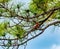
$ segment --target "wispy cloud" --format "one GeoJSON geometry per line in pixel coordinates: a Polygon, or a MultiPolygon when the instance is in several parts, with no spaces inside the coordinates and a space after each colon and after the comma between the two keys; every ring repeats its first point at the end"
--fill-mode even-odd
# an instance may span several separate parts
{"type": "Polygon", "coordinates": [[[51,49],[60,49],[60,45],[57,45],[55,44],[51,46],[51,49]]]}

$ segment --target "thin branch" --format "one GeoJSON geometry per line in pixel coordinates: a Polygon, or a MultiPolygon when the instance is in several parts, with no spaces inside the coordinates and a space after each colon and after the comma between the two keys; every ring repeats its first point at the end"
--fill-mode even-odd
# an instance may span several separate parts
{"type": "MultiPolygon", "coordinates": [[[[52,9],[41,14],[35,16],[29,17],[28,16],[29,19],[38,18],[39,16],[47,14],[51,12],[51,11],[55,11],[59,9],[60,9],[60,7],[56,7],[52,9]]],[[[3,5],[0,4],[1,7],[7,10],[11,13],[14,11],[12,11],[10,10],[3,5]]],[[[27,17],[20,16],[14,12],[17,17],[25,19],[27,19],[27,17]]]]}
{"type": "MultiPolygon", "coordinates": [[[[38,17],[43,15],[48,14],[52,11],[55,11],[60,9],[60,7],[55,7],[57,8],[54,8],[43,13],[35,16],[29,17],[29,19],[38,18],[38,17]]],[[[22,18],[25,19],[27,19],[27,17],[22,18]]],[[[21,18],[23,17],[16,15],[21,18]]]]}
{"type": "Polygon", "coordinates": [[[22,45],[31,40],[37,37],[43,33],[44,31],[43,29],[43,31],[36,35],[28,39],[24,42],[18,45],[22,45]]]}
{"type": "Polygon", "coordinates": [[[18,45],[22,45],[27,42],[30,41],[30,40],[35,38],[43,33],[45,29],[52,25],[59,23],[60,23],[59,19],[58,21],[53,22],[49,24],[45,27],[43,29],[41,33],[40,31],[40,33],[36,35],[31,38],[30,38],[26,41],[18,45]]]}
{"type": "MultiPolygon", "coordinates": [[[[45,29],[52,25],[59,23],[60,23],[60,20],[52,22],[45,27],[43,28],[42,32],[41,32],[38,34],[28,39],[22,43],[17,45],[10,45],[13,46],[17,46],[22,45],[29,41],[30,41],[30,40],[35,38],[43,33],[45,29]]],[[[7,46],[5,45],[0,45],[1,46],[7,46]]],[[[2,40],[2,39],[1,38],[1,40],[2,40]]],[[[6,40],[6,39],[5,38],[5,40],[6,40]]],[[[7,38],[7,40],[8,40],[8,39],[7,38]]],[[[12,40],[12,39],[11,38],[11,40],[12,40]]],[[[13,38],[13,40],[14,40],[14,39],[13,38]]]]}
{"type": "MultiPolygon", "coordinates": [[[[38,26],[40,26],[51,16],[54,12],[53,10],[48,16],[47,18],[43,20],[43,22],[38,26]]],[[[33,28],[31,30],[27,32],[27,34],[23,35],[25,36],[21,38],[23,38],[30,34],[31,32],[37,30],[33,28]]]]}
{"type": "Polygon", "coordinates": [[[0,40],[17,40],[17,38],[11,39],[4,39],[0,38],[0,40]]]}
{"type": "Polygon", "coordinates": [[[60,20],[56,20],[58,21],[54,21],[50,23],[46,26],[42,29],[45,29],[49,27],[49,26],[54,25],[58,23],[60,23],[60,20]]]}
{"type": "MultiPolygon", "coordinates": [[[[37,37],[43,33],[44,31],[43,29],[43,31],[36,35],[28,39],[20,44],[16,45],[18,44],[12,45],[10,46],[18,46],[22,45],[26,43],[32,39],[36,38],[37,37]]],[[[6,45],[0,45],[1,46],[8,46],[6,45]]]]}

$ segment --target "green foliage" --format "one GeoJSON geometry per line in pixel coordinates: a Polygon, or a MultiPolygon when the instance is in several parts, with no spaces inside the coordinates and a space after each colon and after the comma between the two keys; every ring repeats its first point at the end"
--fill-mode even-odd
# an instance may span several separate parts
{"type": "Polygon", "coordinates": [[[23,26],[18,25],[16,26],[17,32],[16,34],[18,38],[19,38],[23,37],[26,32],[22,27],[23,26]]]}
{"type": "MultiPolygon", "coordinates": [[[[30,6],[30,10],[33,14],[34,13],[40,14],[49,10],[55,7],[60,7],[60,1],[58,0],[32,0],[30,3],[29,8],[30,6]]],[[[49,20],[56,19],[60,19],[60,10],[56,11],[55,12],[49,19],[49,20]]],[[[39,16],[39,19],[42,19],[46,17],[47,15],[40,18],[39,16]]]]}
{"type": "Polygon", "coordinates": [[[8,28],[8,32],[14,36],[20,39],[22,37],[23,37],[26,32],[22,27],[23,26],[17,25],[15,26],[11,27],[13,28],[8,28]]]}
{"type": "Polygon", "coordinates": [[[5,21],[6,22],[0,23],[0,36],[5,36],[6,34],[10,34],[14,36],[15,37],[19,38],[19,39],[24,36],[24,35],[26,32],[22,27],[21,25],[17,25],[10,28],[9,27],[9,22],[5,21]]]}
{"type": "Polygon", "coordinates": [[[32,10],[33,13],[35,11],[37,13],[38,12],[38,13],[41,13],[42,11],[46,11],[47,8],[47,0],[38,0],[38,1],[37,0],[32,0],[31,4],[30,4],[30,8],[32,10]],[[33,9],[35,9],[33,10],[33,9]],[[34,8],[33,8],[34,7],[34,8]]]}
{"type": "Polygon", "coordinates": [[[10,1],[8,0],[0,0],[0,3],[4,3],[10,1]]]}
{"type": "MultiPolygon", "coordinates": [[[[60,1],[59,0],[33,0],[30,2],[30,5],[29,5],[29,12],[28,9],[25,10],[23,8],[21,8],[24,5],[19,3],[15,5],[12,4],[12,6],[11,7],[7,7],[7,9],[5,7],[2,7],[0,8],[0,14],[2,15],[2,17],[4,17],[4,18],[9,18],[10,19],[10,18],[13,18],[14,19],[17,18],[18,15],[23,16],[22,18],[24,17],[24,18],[27,17],[28,13],[31,15],[34,15],[35,12],[36,14],[40,14],[47,11],[55,7],[59,7],[60,6],[60,1]],[[31,14],[31,13],[33,13],[31,14]],[[15,16],[17,16],[15,17],[15,16]]],[[[15,26],[9,27],[9,22],[8,21],[4,21],[4,22],[0,23],[0,36],[5,36],[5,34],[7,34],[7,33],[14,36],[14,37],[16,37],[20,39],[26,34],[26,30],[22,27],[22,25],[19,24],[19,25],[14,25],[15,26]]],[[[55,11],[55,13],[50,18],[51,21],[52,19],[60,19],[60,10],[55,11]]],[[[47,15],[41,16],[40,17],[36,18],[34,20],[36,20],[37,22],[44,19],[47,17],[47,15]]],[[[1,5],[0,6],[3,5],[4,6],[5,4],[2,3],[8,3],[8,1],[10,1],[10,0],[0,0],[1,5]]],[[[31,22],[32,26],[35,24],[34,22],[31,22]]],[[[23,23],[23,25],[26,25],[23,23]]],[[[26,19],[25,19],[26,20],[26,19]]],[[[22,20],[23,21],[23,20],[22,20]]],[[[25,21],[24,21],[25,22],[25,21]]],[[[29,25],[30,25],[30,24],[29,25]]]]}
{"type": "Polygon", "coordinates": [[[4,8],[0,8],[0,12],[2,13],[6,11],[4,8]]]}
{"type": "Polygon", "coordinates": [[[0,23],[0,36],[4,36],[7,31],[8,23],[9,22],[2,22],[4,23],[0,23]]]}
{"type": "Polygon", "coordinates": [[[60,5],[59,1],[60,2],[59,0],[55,1],[57,0],[37,0],[39,1],[35,0],[32,0],[29,7],[30,7],[30,10],[34,13],[38,13],[36,14],[41,13],[47,11],[47,10],[52,8],[56,6],[59,6],[60,5]]]}

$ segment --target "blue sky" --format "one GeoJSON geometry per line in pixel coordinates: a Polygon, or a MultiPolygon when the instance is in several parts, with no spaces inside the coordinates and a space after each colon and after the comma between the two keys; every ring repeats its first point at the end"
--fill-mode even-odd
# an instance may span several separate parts
{"type": "Polygon", "coordinates": [[[29,48],[30,49],[60,49],[60,30],[59,32],[60,28],[56,27],[55,29],[52,25],[51,27],[47,28],[43,34],[36,38],[28,42],[27,49],[29,48]]]}
{"type": "MultiPolygon", "coordinates": [[[[26,49],[60,49],[60,28],[58,27],[50,26],[52,27],[47,28],[43,34],[28,42],[26,49]]],[[[25,3],[29,1],[27,0],[22,0],[22,2],[26,2],[25,3]]],[[[23,49],[23,46],[22,46],[18,49],[23,49]]],[[[1,47],[0,49],[2,49],[1,47]]]]}
{"type": "MultiPolygon", "coordinates": [[[[39,36],[34,39],[32,39],[32,40],[28,42],[26,49],[60,49],[60,28],[56,26],[57,27],[51,26],[47,28],[43,34],[39,36]]],[[[22,45],[19,49],[23,49],[23,46],[22,45]],[[22,48],[21,48],[21,47],[22,47],[22,48]]]]}
{"type": "MultiPolygon", "coordinates": [[[[39,36],[34,39],[32,39],[32,40],[28,42],[26,49],[60,49],[60,28],[58,27],[51,26],[47,28],[42,35],[39,36]]],[[[23,46],[22,46],[20,47],[19,48],[19,49],[23,49],[23,46]]],[[[0,49],[2,49],[1,47],[0,49]]]]}
{"type": "MultiPolygon", "coordinates": [[[[47,28],[43,34],[32,40],[28,42],[26,49],[60,49],[60,28],[58,27],[50,26],[52,27],[47,28]]],[[[30,1],[27,0],[23,0],[25,1],[25,3],[30,1]]],[[[23,48],[18,48],[21,49],[23,48]]],[[[23,2],[23,1],[22,0],[22,2],[23,2]]]]}

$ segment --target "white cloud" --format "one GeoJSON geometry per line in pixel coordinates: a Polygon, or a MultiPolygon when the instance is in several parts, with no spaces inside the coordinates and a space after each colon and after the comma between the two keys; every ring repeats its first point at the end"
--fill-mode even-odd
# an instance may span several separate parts
{"type": "Polygon", "coordinates": [[[55,44],[51,46],[51,49],[60,49],[60,45],[57,45],[55,44]]]}

